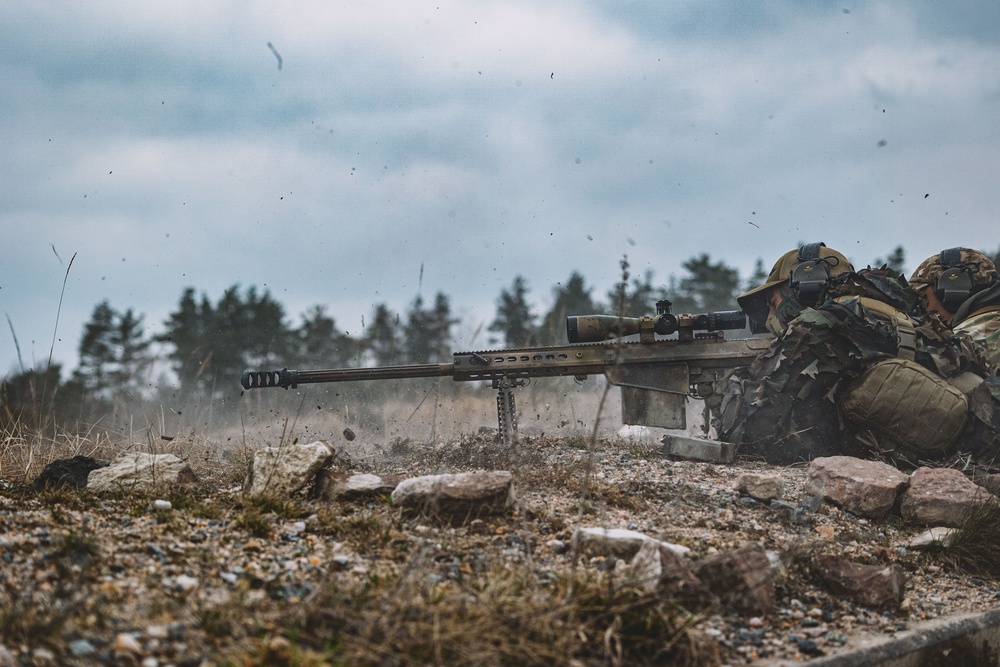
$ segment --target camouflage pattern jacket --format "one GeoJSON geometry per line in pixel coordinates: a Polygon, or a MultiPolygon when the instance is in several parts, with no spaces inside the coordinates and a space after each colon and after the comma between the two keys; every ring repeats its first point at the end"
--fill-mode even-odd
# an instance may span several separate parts
{"type": "Polygon", "coordinates": [[[976,313],[955,325],[954,330],[956,334],[963,334],[969,337],[983,348],[983,353],[992,365],[994,372],[1000,371],[1000,307],[994,307],[988,310],[976,313]]]}
{"type": "MultiPolygon", "coordinates": [[[[722,439],[740,444],[740,454],[759,457],[773,464],[783,465],[823,456],[839,455],[870,456],[873,443],[865,441],[840,414],[840,400],[855,379],[876,363],[899,355],[897,321],[909,322],[915,332],[915,361],[941,377],[952,378],[969,372],[984,377],[988,372],[980,353],[968,339],[953,336],[949,328],[937,317],[919,313],[915,319],[906,315],[917,311],[919,299],[898,274],[883,268],[849,274],[831,288],[828,300],[814,308],[805,309],[749,368],[735,372],[725,387],[716,430],[722,439]]],[[[985,420],[979,438],[993,442],[1000,423],[994,424],[994,411],[1000,419],[1000,391],[994,400],[987,390],[978,404],[985,420]]]]}

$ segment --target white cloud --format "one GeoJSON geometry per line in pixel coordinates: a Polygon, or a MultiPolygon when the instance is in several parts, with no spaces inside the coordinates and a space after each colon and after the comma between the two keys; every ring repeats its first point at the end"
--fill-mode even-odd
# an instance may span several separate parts
{"type": "MultiPolygon", "coordinates": [[[[189,284],[215,299],[233,283],[267,285],[293,317],[313,303],[325,303],[341,325],[354,331],[374,302],[402,309],[412,301],[424,265],[423,295],[448,292],[456,309],[487,319],[497,295],[519,273],[527,278],[538,306],[544,309],[554,284],[580,268],[600,296],[618,279],[618,260],[627,253],[635,275],[650,267],[661,284],[691,255],[706,252],[750,272],[757,257],[771,260],[800,241],[824,240],[864,263],[902,243],[915,259],[955,243],[996,247],[998,41],[943,13],[931,24],[923,9],[890,5],[850,9],[786,2],[708,8],[702,3],[546,4],[496,1],[452,3],[210,3],[49,5],[6,3],[0,19],[17,29],[0,49],[3,58],[6,159],[0,171],[6,185],[0,223],[9,242],[0,247],[0,304],[28,339],[45,341],[64,269],[48,247],[54,242],[64,261],[77,250],[58,357],[71,360],[78,332],[97,300],[156,314],[146,320],[156,327],[189,284]],[[283,55],[280,72],[268,41],[283,55]]],[[[10,336],[0,330],[0,360],[13,358],[10,336]]]]}

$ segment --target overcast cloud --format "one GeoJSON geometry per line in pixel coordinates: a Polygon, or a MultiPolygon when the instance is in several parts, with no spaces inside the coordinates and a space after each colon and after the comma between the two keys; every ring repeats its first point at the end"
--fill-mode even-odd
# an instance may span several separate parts
{"type": "MultiPolygon", "coordinates": [[[[356,336],[375,302],[404,312],[417,294],[447,293],[463,323],[458,345],[486,346],[470,334],[492,318],[498,293],[522,274],[539,313],[549,305],[552,287],[579,269],[600,298],[619,278],[619,260],[626,254],[636,275],[650,268],[663,285],[686,258],[704,251],[749,275],[758,257],[767,264],[802,241],[824,241],[863,266],[903,244],[910,268],[932,253],[958,244],[996,251],[1000,180],[1000,4],[769,2],[389,2],[211,3],[176,0],[169,3],[1,3],[3,90],[0,306],[14,327],[25,365],[45,362],[49,353],[63,278],[73,254],[53,358],[73,369],[82,328],[99,301],[145,314],[150,334],[157,333],[188,285],[216,300],[232,284],[265,286],[286,307],[291,323],[311,304],[325,304],[341,328],[356,336]]],[[[0,330],[0,374],[17,369],[15,341],[6,322],[0,330]]]]}

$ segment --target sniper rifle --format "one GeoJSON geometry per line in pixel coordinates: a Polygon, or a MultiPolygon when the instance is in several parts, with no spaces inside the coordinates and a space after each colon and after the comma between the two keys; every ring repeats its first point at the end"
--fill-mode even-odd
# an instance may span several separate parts
{"type": "Polygon", "coordinates": [[[517,418],[513,389],[527,385],[532,378],[573,376],[580,380],[590,375],[604,374],[611,383],[622,388],[622,423],[676,429],[686,428],[686,398],[710,398],[714,383],[725,378],[733,369],[749,365],[769,344],[769,337],[727,340],[723,331],[744,329],[747,316],[741,311],[726,311],[701,314],[671,314],[669,300],[656,302],[657,315],[634,318],[601,315],[567,316],[567,345],[454,353],[451,363],[411,364],[379,367],[302,370],[244,371],[240,384],[245,390],[270,387],[295,388],[302,384],[451,376],[456,381],[489,381],[497,392],[499,435],[507,442],[517,441],[517,418]]]}

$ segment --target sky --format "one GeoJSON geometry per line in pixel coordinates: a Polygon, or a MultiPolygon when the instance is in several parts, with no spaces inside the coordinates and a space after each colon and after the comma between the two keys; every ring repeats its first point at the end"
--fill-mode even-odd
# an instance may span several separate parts
{"type": "Polygon", "coordinates": [[[461,320],[455,347],[483,347],[499,294],[521,275],[539,315],[551,304],[553,289],[578,270],[600,298],[619,280],[626,256],[635,277],[652,270],[654,285],[665,285],[686,259],[704,252],[750,275],[758,258],[766,267],[801,242],[824,241],[862,267],[904,245],[909,268],[942,249],[959,245],[996,251],[1000,208],[1000,3],[763,1],[749,2],[590,0],[542,3],[514,0],[317,2],[8,2],[0,3],[2,140],[0,230],[0,376],[53,360],[71,371],[84,326],[98,302],[142,314],[149,336],[159,333],[187,286],[215,301],[232,285],[270,290],[295,326],[308,307],[322,303],[341,329],[356,336],[376,303],[404,313],[419,293],[427,303],[443,291],[461,320]]]}

